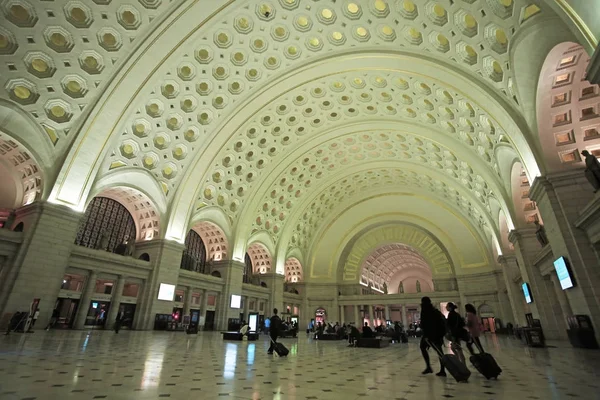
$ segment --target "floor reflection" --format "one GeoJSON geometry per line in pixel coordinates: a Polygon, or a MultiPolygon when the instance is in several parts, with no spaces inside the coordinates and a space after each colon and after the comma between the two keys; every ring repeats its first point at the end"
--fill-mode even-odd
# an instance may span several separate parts
{"type": "Polygon", "coordinates": [[[499,380],[486,381],[473,367],[469,383],[457,385],[452,379],[420,375],[424,366],[416,338],[408,344],[396,344],[384,349],[366,349],[348,348],[346,341],[316,342],[309,338],[281,339],[290,350],[289,356],[282,358],[266,354],[269,344],[267,337],[261,336],[257,342],[224,342],[219,333],[203,332],[197,335],[188,335],[177,332],[143,332],[123,331],[116,335],[110,331],[94,331],[91,336],[81,331],[51,331],[25,335],[10,335],[0,339],[0,399],[63,399],[86,400],[96,398],[111,400],[141,400],[162,398],[215,400],[223,397],[238,400],[258,399],[303,400],[310,398],[322,400],[407,399],[413,400],[450,398],[507,400],[522,399],[524,391],[532,400],[573,398],[596,399],[600,390],[598,375],[600,360],[595,353],[571,348],[567,343],[555,344],[556,348],[536,349],[523,347],[519,340],[485,335],[483,346],[494,355],[504,371],[499,380]]]}
{"type": "Polygon", "coordinates": [[[237,344],[231,343],[227,343],[226,345],[225,360],[223,374],[224,378],[229,379],[233,379],[235,375],[235,371],[237,363],[237,344]]]}

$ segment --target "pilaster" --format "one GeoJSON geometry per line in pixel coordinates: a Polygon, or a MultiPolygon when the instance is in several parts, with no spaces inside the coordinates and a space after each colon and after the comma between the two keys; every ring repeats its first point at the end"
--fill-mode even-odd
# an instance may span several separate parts
{"type": "Polygon", "coordinates": [[[173,307],[173,301],[158,300],[158,293],[161,283],[169,284],[177,286],[180,268],[182,254],[184,249],[184,245],[168,240],[160,239],[136,244],[136,251],[149,254],[153,269],[148,281],[144,287],[142,302],[139,312],[141,312],[141,317],[139,328],[145,330],[152,329],[156,314],[168,314],[172,313],[173,307]]]}
{"type": "Polygon", "coordinates": [[[16,210],[16,222],[24,224],[23,240],[20,247],[11,264],[6,267],[0,287],[0,316],[17,311],[27,311],[34,298],[40,298],[39,311],[39,321],[45,321],[49,320],[60,289],[60,284],[67,266],[82,214],[66,207],[45,202],[37,202],[16,210]]]}
{"type": "Polygon", "coordinates": [[[232,309],[230,303],[231,299],[231,295],[242,295],[243,273],[246,264],[233,260],[215,261],[211,270],[220,272],[224,285],[223,290],[219,295],[217,299],[216,316],[216,329],[221,330],[226,330],[229,318],[239,318],[240,309],[232,309]]]}
{"type": "Polygon", "coordinates": [[[504,255],[498,257],[498,261],[502,267],[502,273],[504,280],[507,293],[512,311],[512,321],[507,320],[505,323],[512,322],[521,326],[525,326],[525,318],[524,301],[522,292],[518,285],[514,280],[515,275],[520,273],[518,264],[514,255],[504,255]]]}
{"type": "Polygon", "coordinates": [[[277,308],[281,314],[284,310],[283,306],[284,306],[283,302],[284,284],[285,276],[272,272],[265,274],[261,274],[261,281],[264,281],[267,285],[267,287],[270,291],[269,308],[265,311],[266,315],[271,315],[273,308],[277,308]]]}
{"type": "Polygon", "coordinates": [[[534,228],[522,228],[514,230],[509,233],[509,239],[514,245],[517,259],[523,281],[529,284],[533,301],[532,303],[525,306],[532,313],[534,318],[540,319],[545,337],[551,339],[555,339],[559,337],[559,329],[553,309],[553,304],[552,299],[555,292],[548,293],[548,289],[546,285],[545,279],[538,268],[534,265],[533,261],[541,249],[540,245],[536,237],[534,228]]]}
{"type": "Polygon", "coordinates": [[[95,271],[90,271],[89,275],[86,277],[85,286],[83,293],[80,299],[78,308],[76,312],[74,327],[76,329],[81,329],[85,326],[86,318],[90,304],[91,298],[94,292],[97,278],[97,275],[95,271]]]}
{"type": "Polygon", "coordinates": [[[110,328],[114,323],[119,312],[120,308],[125,281],[125,276],[118,276],[117,283],[112,293],[112,297],[108,314],[105,327],[110,328]]]}
{"type": "Polygon", "coordinates": [[[564,256],[569,260],[575,280],[576,286],[565,291],[573,314],[582,314],[590,316],[598,340],[600,340],[600,275],[599,260],[585,231],[574,227],[579,218],[581,213],[594,198],[593,190],[585,178],[581,168],[573,171],[536,178],[531,186],[530,195],[531,199],[535,201],[542,216],[554,258],[564,256]]]}

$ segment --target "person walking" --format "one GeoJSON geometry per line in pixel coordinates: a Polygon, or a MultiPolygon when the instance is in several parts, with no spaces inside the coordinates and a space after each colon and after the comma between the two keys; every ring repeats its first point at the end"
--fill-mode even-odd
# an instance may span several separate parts
{"type": "MultiPolygon", "coordinates": [[[[473,342],[476,344],[480,352],[483,352],[483,348],[480,341],[481,331],[481,323],[476,311],[475,307],[471,304],[465,304],[466,318],[466,325],[471,337],[471,341],[467,342],[467,346],[471,354],[474,354],[472,346],[473,342]]],[[[510,328],[512,331],[512,323],[510,328]]]]}
{"type": "Polygon", "coordinates": [[[58,308],[55,308],[53,311],[49,322],[45,329],[47,331],[54,327],[58,320],[60,316],[60,312],[58,308]]]}
{"type": "Polygon", "coordinates": [[[281,320],[279,316],[278,317],[278,312],[277,308],[273,308],[273,315],[270,319],[270,325],[269,334],[271,341],[270,346],[268,350],[268,354],[273,354],[274,346],[277,341],[278,336],[281,325],[281,320]]]}
{"type": "MultiPolygon", "coordinates": [[[[433,373],[428,352],[430,345],[435,346],[441,353],[444,344],[443,340],[446,332],[445,319],[442,313],[433,306],[429,297],[426,296],[421,299],[421,322],[422,336],[420,344],[422,355],[426,364],[426,368],[421,374],[428,374],[433,373]]],[[[440,371],[435,375],[445,377],[446,375],[445,368],[440,359],[440,371]]]]}
{"type": "Polygon", "coordinates": [[[114,325],[114,330],[116,334],[118,334],[120,329],[121,329],[123,320],[123,313],[121,309],[120,309],[117,314],[114,325]]]}
{"type": "MultiPolygon", "coordinates": [[[[459,342],[463,341],[468,344],[470,340],[467,330],[465,328],[465,321],[456,311],[457,307],[454,303],[450,302],[446,304],[446,309],[448,312],[447,320],[448,334],[448,340],[451,341],[451,348],[454,353],[463,364],[466,364],[465,357],[459,342]]],[[[472,353],[471,349],[468,350],[472,353]]]]}

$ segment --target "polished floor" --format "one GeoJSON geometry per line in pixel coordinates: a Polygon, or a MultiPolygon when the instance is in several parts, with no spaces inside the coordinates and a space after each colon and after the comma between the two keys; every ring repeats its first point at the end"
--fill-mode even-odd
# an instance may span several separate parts
{"type": "Polygon", "coordinates": [[[483,344],[494,355],[504,371],[499,380],[487,381],[472,368],[473,375],[468,383],[456,384],[451,377],[422,376],[423,362],[415,338],[408,344],[396,344],[384,349],[365,349],[347,348],[345,342],[316,342],[303,335],[298,339],[283,339],[291,354],[286,358],[266,355],[268,343],[264,336],[257,342],[224,342],[218,333],[202,333],[194,337],[179,333],[121,331],[118,335],[108,331],[38,331],[32,334],[14,334],[0,337],[0,399],[179,399],[314,399],[323,400],[382,399],[494,399],[600,399],[600,352],[573,349],[563,343],[547,349],[527,349],[514,339],[488,335],[483,344]]]}

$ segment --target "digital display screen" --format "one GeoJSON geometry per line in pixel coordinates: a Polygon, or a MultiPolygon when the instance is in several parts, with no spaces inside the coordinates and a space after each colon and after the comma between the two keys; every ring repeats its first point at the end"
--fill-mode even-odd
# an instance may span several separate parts
{"type": "Polygon", "coordinates": [[[231,308],[237,309],[241,308],[241,296],[239,295],[231,295],[231,308]]]}
{"type": "Polygon", "coordinates": [[[249,324],[249,330],[255,332],[258,330],[258,315],[254,314],[250,314],[249,317],[248,326],[249,324]]]}
{"type": "Polygon", "coordinates": [[[168,284],[164,283],[161,283],[159,289],[158,296],[158,300],[173,301],[173,299],[175,291],[175,285],[168,284]]]}
{"type": "Polygon", "coordinates": [[[526,303],[532,303],[532,299],[530,291],[529,286],[527,283],[523,283],[522,285],[522,289],[525,297],[526,303]]]}
{"type": "Polygon", "coordinates": [[[563,290],[571,288],[574,286],[565,257],[561,257],[554,261],[554,265],[561,287],[563,290]]]}

